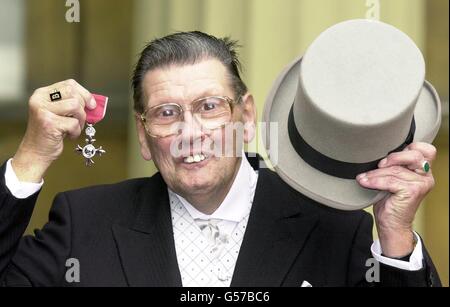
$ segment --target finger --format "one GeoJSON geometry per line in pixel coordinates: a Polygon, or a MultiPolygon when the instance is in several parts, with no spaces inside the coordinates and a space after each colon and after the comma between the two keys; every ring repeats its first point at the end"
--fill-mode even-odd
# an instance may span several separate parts
{"type": "Polygon", "coordinates": [[[426,160],[422,152],[415,150],[408,150],[404,151],[392,153],[382,160],[380,162],[377,167],[384,168],[397,165],[398,166],[404,166],[411,170],[421,169],[424,161],[426,160]]]}
{"type": "Polygon", "coordinates": [[[435,159],[437,155],[437,151],[436,147],[430,144],[422,142],[416,142],[407,146],[406,149],[420,151],[424,156],[427,161],[431,164],[431,162],[435,159]]]}
{"type": "Polygon", "coordinates": [[[65,99],[74,97],[76,94],[80,95],[83,99],[84,105],[91,109],[95,109],[96,105],[95,100],[90,92],[73,79],[69,79],[61,82],[56,83],[52,85],[42,88],[42,93],[49,102],[50,100],[50,93],[56,90],[57,91],[61,92],[62,98],[65,99]]]}
{"type": "Polygon", "coordinates": [[[83,109],[86,107],[86,102],[82,95],[72,86],[68,85],[65,85],[59,89],[60,93],[61,93],[62,99],[57,101],[48,101],[48,104],[52,105],[56,105],[60,104],[62,100],[63,100],[72,99],[77,99],[79,103],[83,109]]]}
{"type": "Polygon", "coordinates": [[[401,192],[405,192],[411,196],[419,197],[424,195],[430,191],[434,187],[435,183],[434,179],[431,175],[430,177],[417,176],[415,180],[403,180],[395,176],[391,176],[364,177],[358,181],[361,186],[365,188],[383,191],[387,191],[394,194],[401,192]]]}
{"type": "Polygon", "coordinates": [[[75,139],[79,137],[81,133],[81,128],[78,119],[69,117],[64,117],[60,116],[57,118],[57,122],[58,128],[63,134],[65,137],[66,135],[71,139],[75,139]]]}
{"type": "Polygon", "coordinates": [[[83,97],[87,107],[90,109],[95,109],[96,105],[96,102],[94,98],[90,92],[85,88],[79,84],[79,83],[72,79],[70,79],[66,81],[66,82],[77,90],[77,92],[81,94],[82,98],[83,97]]]}
{"type": "Polygon", "coordinates": [[[85,105],[86,107],[86,102],[84,98],[75,87],[61,82],[48,87],[42,88],[37,91],[39,98],[46,102],[48,104],[56,104],[63,100],[73,98],[80,98],[80,103],[84,109],[85,105]],[[55,92],[59,92],[61,98],[58,100],[53,100],[52,102],[50,95],[55,92]]]}
{"type": "Polygon", "coordinates": [[[358,180],[359,184],[363,187],[369,189],[377,190],[382,191],[387,191],[394,194],[401,191],[405,191],[407,187],[412,182],[406,182],[394,176],[384,176],[368,177],[367,176],[358,180]]]}
{"type": "Polygon", "coordinates": [[[71,117],[76,118],[79,122],[80,128],[83,129],[86,119],[86,113],[80,102],[83,99],[80,97],[76,98],[73,98],[62,100],[57,103],[49,103],[47,107],[49,111],[57,115],[67,117],[71,117]]]}
{"type": "Polygon", "coordinates": [[[406,181],[414,181],[421,180],[421,175],[404,167],[400,166],[392,166],[390,167],[377,169],[358,175],[356,179],[359,181],[360,180],[365,177],[368,177],[369,179],[377,177],[393,176],[401,180],[406,181]]]}
{"type": "Polygon", "coordinates": [[[64,82],[60,82],[49,86],[40,88],[38,89],[34,92],[34,96],[37,96],[39,99],[49,103],[55,103],[64,99],[66,99],[73,98],[75,90],[74,90],[69,86],[63,83],[64,82]],[[52,101],[51,97],[51,93],[52,94],[56,92],[59,92],[61,96],[60,100],[56,100],[52,101]]]}

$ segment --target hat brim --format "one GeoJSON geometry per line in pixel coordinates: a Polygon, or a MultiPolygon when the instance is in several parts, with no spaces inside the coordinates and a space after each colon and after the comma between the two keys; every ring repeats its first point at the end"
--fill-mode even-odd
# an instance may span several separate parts
{"type": "MultiPolygon", "coordinates": [[[[288,137],[288,116],[296,95],[302,57],[299,57],[286,67],[274,83],[266,102],[263,116],[266,123],[278,122],[278,144],[270,144],[269,133],[267,138],[263,140],[271,162],[275,170],[284,181],[302,194],[324,205],[343,210],[358,210],[374,204],[386,196],[388,192],[367,189],[360,186],[356,180],[344,179],[325,174],[312,167],[297,154],[288,137]],[[270,153],[273,146],[277,146],[277,157],[270,153]]],[[[437,135],[441,121],[441,107],[439,97],[431,84],[425,82],[417,103],[415,111],[416,130],[414,142],[424,142],[431,143],[437,135]]]]}

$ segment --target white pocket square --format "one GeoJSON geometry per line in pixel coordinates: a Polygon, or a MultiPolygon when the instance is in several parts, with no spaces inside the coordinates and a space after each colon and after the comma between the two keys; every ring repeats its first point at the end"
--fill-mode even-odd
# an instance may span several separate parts
{"type": "Polygon", "coordinates": [[[312,287],[312,286],[309,282],[305,280],[305,281],[302,282],[301,287],[312,287]]]}

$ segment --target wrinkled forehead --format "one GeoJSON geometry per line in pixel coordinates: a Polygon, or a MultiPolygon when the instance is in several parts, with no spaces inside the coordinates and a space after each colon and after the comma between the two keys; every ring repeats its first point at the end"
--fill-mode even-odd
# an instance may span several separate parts
{"type": "Polygon", "coordinates": [[[228,74],[224,65],[218,60],[211,59],[192,64],[174,64],[148,71],[143,81],[143,88],[146,105],[148,107],[167,102],[188,103],[198,98],[207,96],[220,95],[232,95],[228,74]]]}

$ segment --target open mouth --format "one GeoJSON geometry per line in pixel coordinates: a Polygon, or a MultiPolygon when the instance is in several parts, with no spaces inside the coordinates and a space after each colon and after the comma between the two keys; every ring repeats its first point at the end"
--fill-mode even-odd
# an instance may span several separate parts
{"type": "Polygon", "coordinates": [[[205,155],[201,153],[202,154],[197,154],[188,156],[183,159],[183,162],[187,164],[192,164],[199,163],[207,159],[209,157],[205,155]]]}

